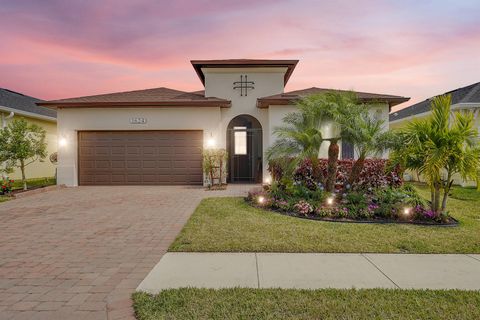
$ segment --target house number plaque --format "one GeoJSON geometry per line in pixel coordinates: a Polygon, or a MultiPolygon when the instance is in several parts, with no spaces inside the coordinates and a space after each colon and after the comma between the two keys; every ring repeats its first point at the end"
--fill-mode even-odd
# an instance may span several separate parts
{"type": "Polygon", "coordinates": [[[147,119],[142,117],[132,117],[134,118],[130,118],[130,124],[145,124],[147,123],[147,119]]]}

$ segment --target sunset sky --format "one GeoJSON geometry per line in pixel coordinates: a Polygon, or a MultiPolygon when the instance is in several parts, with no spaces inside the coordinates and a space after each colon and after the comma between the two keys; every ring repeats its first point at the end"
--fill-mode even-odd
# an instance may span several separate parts
{"type": "Polygon", "coordinates": [[[404,107],[436,94],[480,81],[480,0],[437,1],[411,0],[377,1],[306,1],[242,0],[238,1],[170,0],[135,1],[119,0],[30,0],[0,0],[0,86],[43,99],[52,99],[163,86],[183,90],[197,90],[203,88],[190,63],[191,59],[257,58],[268,59],[300,59],[299,63],[285,90],[303,89],[312,86],[394,94],[412,97],[411,101],[399,107],[404,107]]]}

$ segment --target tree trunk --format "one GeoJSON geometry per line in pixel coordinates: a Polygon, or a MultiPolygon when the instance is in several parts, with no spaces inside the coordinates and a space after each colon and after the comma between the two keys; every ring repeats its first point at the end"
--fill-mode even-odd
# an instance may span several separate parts
{"type": "Polygon", "coordinates": [[[453,183],[453,179],[451,182],[451,174],[449,171],[447,177],[447,182],[444,188],[444,192],[442,201],[441,212],[444,213],[445,213],[447,204],[448,195],[450,190],[453,183]]]}
{"type": "Polygon", "coordinates": [[[349,179],[349,183],[353,188],[354,182],[355,184],[358,180],[363,169],[365,160],[365,156],[364,155],[360,155],[358,159],[355,162],[352,168],[352,170],[349,179]]]}
{"type": "Polygon", "coordinates": [[[23,190],[27,190],[27,187],[25,173],[25,165],[23,160],[20,161],[20,166],[22,177],[23,190]]]}
{"type": "Polygon", "coordinates": [[[339,150],[338,141],[337,139],[332,139],[329,146],[328,153],[327,179],[326,182],[326,191],[331,192],[333,192],[335,187],[336,178],[338,163],[339,150]]]}
{"type": "Polygon", "coordinates": [[[432,210],[436,213],[440,212],[439,211],[440,205],[440,182],[439,184],[438,182],[434,184],[434,195],[432,205],[432,210]]]}

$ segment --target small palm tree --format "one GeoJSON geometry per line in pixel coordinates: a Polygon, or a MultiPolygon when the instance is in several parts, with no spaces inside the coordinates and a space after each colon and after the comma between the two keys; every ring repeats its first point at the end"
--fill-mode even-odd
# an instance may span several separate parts
{"type": "Polygon", "coordinates": [[[357,182],[364,167],[365,159],[368,157],[380,156],[384,152],[391,146],[393,138],[391,132],[385,131],[384,126],[384,121],[380,119],[376,119],[371,117],[366,110],[359,117],[351,118],[349,122],[344,125],[343,134],[346,140],[354,144],[355,150],[358,156],[353,166],[349,179],[349,184],[352,185],[357,182]]]}
{"type": "Polygon", "coordinates": [[[395,150],[392,154],[392,160],[404,166],[404,168],[417,171],[423,175],[431,190],[431,210],[437,213],[446,213],[448,195],[453,183],[453,176],[458,173],[464,179],[477,179],[480,162],[480,149],[478,145],[478,133],[473,124],[473,114],[469,112],[461,112],[451,113],[451,95],[442,95],[434,98],[431,103],[432,114],[429,118],[411,121],[406,128],[397,133],[402,141],[402,147],[395,150]]]}
{"type": "Polygon", "coordinates": [[[313,163],[317,163],[320,147],[323,141],[320,129],[320,119],[307,112],[298,111],[287,114],[283,119],[284,125],[275,128],[274,133],[278,137],[274,144],[267,150],[267,157],[269,160],[278,159],[289,159],[289,161],[284,161],[285,169],[293,170],[298,164],[302,160],[306,158],[310,159],[313,163]]]}
{"type": "Polygon", "coordinates": [[[331,137],[324,139],[329,141],[327,172],[326,186],[326,190],[330,192],[334,191],[337,170],[338,166],[339,150],[338,142],[343,139],[348,141],[349,137],[346,133],[345,128],[358,119],[362,113],[364,109],[363,105],[359,102],[355,93],[348,91],[337,91],[334,90],[323,93],[309,96],[299,101],[297,105],[301,111],[320,121],[328,122],[332,122],[332,128],[331,137]]]}

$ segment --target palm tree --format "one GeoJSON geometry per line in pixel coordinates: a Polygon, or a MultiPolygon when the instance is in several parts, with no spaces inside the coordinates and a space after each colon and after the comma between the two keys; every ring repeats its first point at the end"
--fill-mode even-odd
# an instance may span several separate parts
{"type": "Polygon", "coordinates": [[[278,137],[274,144],[267,150],[267,157],[269,160],[282,159],[288,159],[288,161],[283,161],[284,169],[291,171],[297,166],[299,162],[307,158],[311,160],[313,164],[317,163],[320,147],[323,141],[320,129],[320,120],[308,112],[304,112],[300,111],[289,113],[283,119],[284,125],[275,128],[274,133],[278,137]]]}
{"type": "Polygon", "coordinates": [[[349,184],[353,186],[357,182],[364,167],[365,159],[368,157],[379,156],[391,146],[393,138],[392,133],[384,130],[384,120],[372,118],[365,109],[359,117],[351,118],[348,123],[345,123],[343,129],[343,135],[346,140],[353,144],[358,157],[353,165],[349,180],[349,184]]]}
{"type": "Polygon", "coordinates": [[[299,101],[297,105],[302,112],[311,114],[311,116],[322,121],[329,122],[332,124],[330,138],[324,139],[329,141],[327,172],[326,186],[326,190],[330,192],[334,191],[337,170],[338,166],[339,150],[338,141],[343,139],[349,141],[349,136],[346,132],[345,128],[351,125],[352,121],[355,123],[362,113],[364,109],[363,105],[359,102],[355,93],[348,91],[337,91],[333,90],[323,93],[309,96],[299,101]]]}
{"type": "Polygon", "coordinates": [[[447,200],[453,181],[453,176],[458,173],[464,179],[477,179],[480,162],[480,149],[478,145],[478,133],[473,124],[473,114],[469,112],[461,112],[451,113],[451,95],[442,95],[434,98],[431,103],[432,114],[429,118],[411,121],[407,127],[398,133],[402,140],[403,148],[397,148],[392,154],[392,160],[402,165],[407,169],[416,170],[423,175],[431,190],[431,210],[437,213],[446,213],[447,200]],[[443,188],[443,196],[441,192],[443,188]]]}

